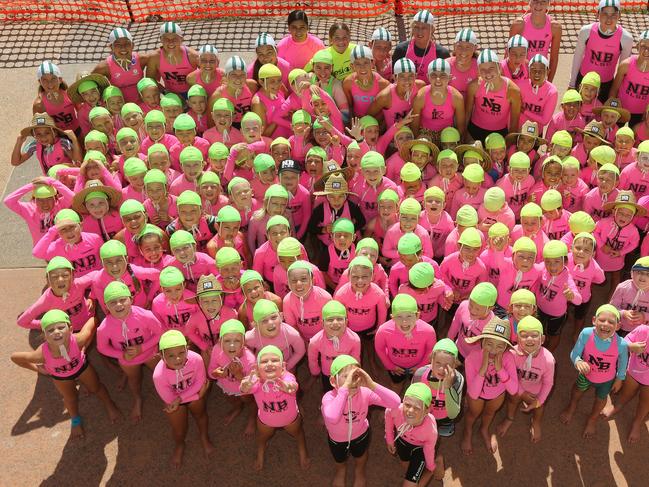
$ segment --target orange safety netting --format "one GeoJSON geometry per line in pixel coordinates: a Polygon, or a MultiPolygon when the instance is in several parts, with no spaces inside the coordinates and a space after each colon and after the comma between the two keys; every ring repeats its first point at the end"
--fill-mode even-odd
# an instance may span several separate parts
{"type": "MultiPolygon", "coordinates": [[[[0,22],[86,22],[120,24],[124,23],[166,20],[202,20],[222,18],[284,16],[294,9],[302,9],[312,16],[347,18],[362,18],[373,17],[389,13],[412,15],[418,10],[426,8],[436,15],[519,14],[528,8],[528,0],[437,0],[433,3],[429,0],[0,0],[0,22]]],[[[597,2],[593,0],[554,0],[551,4],[551,12],[559,13],[595,12],[597,2]]],[[[648,6],[648,0],[624,0],[623,5],[625,10],[645,10],[648,6]]]]}
{"type": "MultiPolygon", "coordinates": [[[[435,15],[454,15],[487,14],[521,14],[529,8],[529,0],[488,0],[484,1],[468,0],[438,0],[434,2],[427,0],[395,0],[395,13],[411,15],[422,9],[427,9],[435,15]]],[[[596,12],[598,0],[552,0],[550,6],[550,11],[556,13],[596,12]]],[[[622,6],[624,10],[640,10],[647,9],[649,5],[648,0],[622,0],[622,6]]]]}

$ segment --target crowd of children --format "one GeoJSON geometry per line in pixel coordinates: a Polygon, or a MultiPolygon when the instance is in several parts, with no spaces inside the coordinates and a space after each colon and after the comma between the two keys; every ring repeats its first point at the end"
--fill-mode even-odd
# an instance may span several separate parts
{"type": "Polygon", "coordinates": [[[87,357],[96,352],[131,391],[133,421],[143,419],[142,376],[151,374],[170,424],[175,445],[171,463],[181,466],[190,412],[195,421],[206,456],[212,452],[206,402],[226,399],[232,406],[226,424],[246,410],[246,437],[256,436],[255,469],[262,469],[269,439],[281,428],[296,439],[301,467],[308,468],[309,458],[300,410],[300,375],[321,384],[321,411],[335,468],[333,486],[344,486],[349,456],[355,459],[355,487],[364,485],[370,439],[368,407],[385,407],[385,441],[388,451],[403,461],[405,487],[443,477],[445,461],[435,450],[439,438],[454,435],[456,418],[462,417],[461,450],[471,455],[476,421],[483,444],[493,453],[520,411],[531,416],[530,441],[541,442],[544,408],[554,385],[555,355],[561,338],[575,343],[570,356],[576,380],[560,421],[570,422],[584,393],[593,388],[595,399],[583,435],[594,436],[598,419],[613,416],[636,395],[640,395],[628,441],[638,442],[649,407],[649,138],[649,30],[636,39],[620,25],[620,0],[600,0],[597,20],[579,31],[569,88],[560,99],[552,81],[557,71],[562,26],[549,16],[550,0],[530,0],[528,12],[512,24],[503,59],[493,50],[479,48],[478,32],[462,28],[449,49],[436,42],[434,15],[423,9],[412,18],[411,39],[396,45],[389,30],[377,28],[367,43],[352,44],[347,24],[334,23],[327,44],[309,32],[308,16],[298,9],[288,16],[288,34],[278,42],[264,32],[255,41],[256,60],[248,64],[239,55],[222,60],[213,44],[194,49],[184,44],[181,26],[171,21],[160,25],[160,49],[146,53],[136,52],[136,39],[123,27],[110,32],[111,56],[68,86],[57,65],[45,60],[37,69],[38,88],[31,123],[19,133],[10,161],[16,166],[35,156],[44,174],[6,197],[5,204],[24,219],[31,233],[34,256],[47,262],[43,295],[17,318],[19,327],[43,330],[44,342],[34,351],[13,354],[15,364],[51,377],[69,412],[73,437],[84,435],[77,383],[101,400],[113,422],[121,415],[87,357]],[[606,287],[593,299],[594,285],[606,287]]]}

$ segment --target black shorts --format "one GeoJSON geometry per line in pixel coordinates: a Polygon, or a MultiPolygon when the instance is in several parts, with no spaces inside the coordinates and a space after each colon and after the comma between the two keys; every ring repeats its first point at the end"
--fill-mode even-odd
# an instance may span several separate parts
{"type": "Polygon", "coordinates": [[[395,442],[397,453],[401,461],[409,462],[407,470],[405,475],[405,479],[416,484],[418,483],[426,469],[426,463],[423,448],[422,446],[415,446],[399,438],[395,442]]]}
{"type": "Polygon", "coordinates": [[[330,382],[330,376],[324,375],[326,374],[321,373],[320,375],[322,384],[323,392],[324,393],[331,391],[333,388],[330,382]]]}
{"type": "Polygon", "coordinates": [[[469,121],[467,129],[468,129],[468,132],[475,141],[480,140],[484,144],[487,136],[492,133],[496,132],[500,134],[504,137],[508,134],[508,127],[499,130],[487,129],[483,128],[476,125],[471,121],[469,121]]]}
{"type": "Polygon", "coordinates": [[[374,336],[376,332],[376,328],[372,327],[365,330],[356,332],[357,335],[363,340],[369,340],[373,341],[374,340],[374,336]]]}
{"type": "Polygon", "coordinates": [[[564,325],[567,319],[567,313],[560,316],[552,316],[542,312],[539,308],[538,313],[538,317],[542,324],[543,324],[544,334],[548,336],[559,336],[564,325]]]}
{"type": "Polygon", "coordinates": [[[392,382],[395,384],[401,383],[405,381],[410,381],[412,378],[414,371],[413,369],[404,369],[404,373],[401,375],[396,374],[388,370],[388,374],[392,382]]]}
{"type": "Polygon", "coordinates": [[[644,113],[632,113],[630,118],[629,125],[631,127],[642,121],[644,117],[644,113]]]}
{"type": "Polygon", "coordinates": [[[328,437],[328,445],[336,463],[343,463],[348,459],[350,454],[353,458],[358,458],[364,455],[368,449],[370,441],[370,431],[369,427],[367,431],[349,442],[337,442],[328,437]]]}
{"type": "Polygon", "coordinates": [[[84,363],[78,371],[71,375],[66,377],[61,377],[53,375],[50,376],[55,380],[62,381],[68,381],[75,380],[86,370],[89,365],[89,361],[87,357],[86,358],[84,363]]]}
{"type": "Polygon", "coordinates": [[[590,307],[590,301],[577,305],[572,305],[574,310],[574,316],[575,320],[580,320],[585,319],[586,316],[590,307]]]}

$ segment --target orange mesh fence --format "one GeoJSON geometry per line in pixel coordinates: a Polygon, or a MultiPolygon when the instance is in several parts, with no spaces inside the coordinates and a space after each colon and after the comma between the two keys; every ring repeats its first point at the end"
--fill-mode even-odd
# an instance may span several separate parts
{"type": "MultiPolygon", "coordinates": [[[[434,2],[427,0],[395,0],[395,11],[400,14],[407,14],[411,15],[422,9],[427,9],[435,15],[459,15],[482,14],[520,14],[526,11],[529,5],[529,1],[523,0],[478,1],[474,0],[438,0],[434,2]]],[[[553,0],[550,5],[550,13],[561,13],[596,12],[598,2],[595,0],[553,0]]],[[[649,6],[649,0],[623,0],[622,5],[623,9],[629,11],[646,10],[649,6]]]]}
{"type": "Polygon", "coordinates": [[[0,0],[0,22],[90,22],[122,24],[131,21],[127,2],[122,0],[0,0]]]}

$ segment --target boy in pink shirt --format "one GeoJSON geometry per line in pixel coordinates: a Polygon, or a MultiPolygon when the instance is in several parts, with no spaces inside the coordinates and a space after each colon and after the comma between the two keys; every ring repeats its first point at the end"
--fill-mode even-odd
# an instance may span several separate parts
{"type": "MultiPolygon", "coordinates": [[[[533,241],[527,237],[521,237],[514,242],[511,257],[502,257],[491,264],[500,268],[500,273],[497,285],[498,293],[498,303],[499,309],[495,310],[499,316],[504,317],[502,310],[506,310],[509,306],[511,294],[519,289],[526,289],[535,290],[540,276],[540,270],[538,266],[534,264],[537,253],[537,248],[533,241]]],[[[500,253],[495,255],[500,258],[500,253]]]]}
{"type": "Polygon", "coordinates": [[[130,416],[134,422],[139,422],[142,417],[142,398],[141,394],[142,372],[142,365],[146,365],[150,370],[155,367],[159,359],[157,355],[157,346],[162,330],[159,322],[152,312],[133,305],[130,289],[123,283],[118,281],[113,281],[105,288],[103,295],[108,311],[106,316],[97,330],[97,349],[101,354],[118,360],[120,367],[126,375],[128,382],[128,386],[135,399],[135,403],[130,416]]]}
{"type": "MultiPolygon", "coordinates": [[[[287,236],[280,241],[276,251],[279,264],[274,267],[272,282],[274,293],[282,298],[287,295],[290,291],[288,284],[288,269],[291,264],[299,260],[307,260],[306,252],[303,246],[297,239],[287,236]]],[[[323,274],[315,265],[308,263],[311,267],[314,285],[324,289],[326,286],[323,274]]]]}
{"type": "Polygon", "coordinates": [[[375,351],[389,375],[395,392],[399,392],[403,387],[403,382],[410,380],[415,370],[428,362],[429,356],[436,341],[436,336],[434,328],[420,318],[416,299],[409,294],[397,294],[392,302],[392,319],[379,326],[375,335],[374,342],[375,351]]]}
{"type": "Polygon", "coordinates": [[[398,294],[407,294],[416,299],[420,319],[434,327],[437,327],[438,304],[445,310],[448,311],[453,303],[453,292],[450,286],[446,285],[441,279],[435,279],[435,271],[432,265],[427,262],[420,262],[415,264],[409,269],[408,276],[408,282],[400,285],[398,289],[398,294]]]}
{"type": "Polygon", "coordinates": [[[550,240],[560,240],[565,234],[569,232],[569,218],[572,214],[563,208],[563,200],[560,192],[555,189],[549,189],[541,195],[540,201],[540,205],[543,211],[542,228],[543,232],[547,235],[550,240]]]}
{"type": "MultiPolygon", "coordinates": [[[[389,295],[388,276],[382,265],[378,263],[379,257],[379,246],[376,240],[370,237],[367,237],[360,240],[356,245],[357,256],[366,256],[374,265],[373,274],[373,282],[383,290],[384,290],[386,297],[389,295]]],[[[349,281],[349,269],[346,269],[341,276],[336,289],[337,290],[349,281]]]]}
{"type": "Polygon", "coordinates": [[[278,169],[279,178],[279,182],[290,194],[288,205],[286,210],[290,215],[295,227],[295,236],[299,239],[303,238],[307,230],[312,208],[311,196],[308,190],[304,186],[299,183],[300,174],[302,170],[296,161],[289,159],[281,162],[278,169]]]}
{"type": "Polygon", "coordinates": [[[289,370],[294,370],[297,364],[305,354],[306,348],[303,339],[295,329],[282,321],[282,316],[276,304],[271,301],[264,299],[260,299],[255,305],[253,312],[254,328],[246,333],[246,346],[256,354],[264,347],[268,345],[273,345],[280,349],[286,358],[286,368],[289,370]]]}
{"type": "Polygon", "coordinates": [[[428,412],[432,401],[432,394],[428,386],[422,383],[414,383],[409,386],[405,393],[403,403],[397,407],[386,409],[385,414],[385,437],[388,450],[392,455],[397,454],[406,470],[403,485],[427,485],[431,478],[436,467],[435,448],[438,436],[435,418],[428,412]]]}
{"type": "Polygon", "coordinates": [[[419,225],[426,229],[430,237],[433,249],[433,257],[440,259],[444,256],[444,246],[448,236],[454,228],[454,221],[444,208],[447,197],[443,190],[436,186],[431,186],[424,193],[424,211],[420,214],[419,221],[419,225]]]}
{"type": "Polygon", "coordinates": [[[461,206],[465,205],[469,205],[473,207],[477,210],[483,202],[486,189],[482,185],[484,182],[484,171],[479,164],[469,164],[464,170],[462,174],[463,180],[463,188],[459,189],[455,193],[450,207],[449,214],[454,218],[461,206]]]}
{"type": "Polygon", "coordinates": [[[579,134],[578,129],[584,129],[586,122],[580,111],[582,100],[581,94],[573,89],[569,89],[564,94],[561,101],[561,111],[554,114],[547,128],[545,136],[550,141],[554,133],[560,130],[565,130],[569,132],[575,141],[579,134]]]}
{"type": "Polygon", "coordinates": [[[504,190],[496,186],[486,189],[483,201],[478,210],[478,217],[479,221],[478,228],[485,235],[491,227],[491,226],[498,222],[502,223],[511,230],[515,224],[515,216],[513,212],[506,202],[506,196],[504,190]]]}
{"type": "Polygon", "coordinates": [[[332,241],[327,247],[321,266],[327,269],[325,276],[325,280],[329,289],[332,290],[336,289],[341,276],[355,256],[355,247],[353,243],[355,234],[355,227],[351,220],[344,218],[340,218],[335,221],[332,226],[332,241]]]}
{"type": "Polygon", "coordinates": [[[465,418],[465,425],[461,445],[461,449],[466,456],[473,453],[472,443],[473,427],[477,419],[481,417],[480,433],[488,452],[493,453],[497,452],[498,445],[495,435],[489,434],[489,428],[496,413],[505,402],[505,392],[514,395],[518,392],[519,384],[514,355],[506,351],[513,346],[509,339],[511,332],[509,322],[494,317],[484,328],[481,334],[467,339],[470,344],[480,341],[480,346],[471,352],[465,362],[465,370],[467,385],[468,412],[465,418]]]}
{"type": "Polygon", "coordinates": [[[462,359],[465,359],[478,346],[472,346],[466,339],[476,336],[480,334],[488,322],[494,317],[493,308],[496,302],[497,296],[497,290],[492,284],[485,282],[481,282],[473,288],[468,298],[460,303],[455,313],[446,337],[455,341],[462,359]]]}
{"type": "Polygon", "coordinates": [[[75,277],[80,277],[100,268],[99,250],[103,242],[102,238],[95,234],[81,232],[81,219],[75,211],[68,209],[63,209],[57,213],[54,219],[54,226],[49,229],[33,248],[32,256],[49,261],[56,256],[66,257],[73,265],[75,277]]]}
{"type": "Polygon", "coordinates": [[[487,274],[486,267],[478,256],[481,250],[482,242],[479,231],[474,228],[467,228],[462,233],[458,241],[459,245],[459,250],[447,256],[442,263],[440,270],[440,278],[453,289],[454,296],[453,300],[456,305],[466,298],[477,283],[487,280],[487,274]]]}
{"type": "Polygon", "coordinates": [[[373,151],[368,151],[361,157],[360,168],[361,177],[354,179],[350,189],[356,196],[351,197],[352,201],[357,203],[367,222],[378,216],[378,196],[386,189],[391,189],[397,192],[397,185],[385,176],[386,168],[385,160],[380,153],[373,151]]]}
{"type": "Polygon", "coordinates": [[[344,484],[347,468],[347,461],[350,455],[355,459],[354,479],[360,483],[364,481],[370,438],[370,427],[368,419],[368,410],[371,405],[387,408],[399,408],[400,400],[397,394],[374,382],[368,374],[361,368],[357,357],[341,354],[336,357],[331,364],[331,370],[329,382],[329,391],[323,396],[321,409],[327,430],[329,447],[336,465],[334,484],[344,484]]]}
{"type": "Polygon", "coordinates": [[[487,235],[487,247],[481,252],[479,257],[485,265],[489,282],[497,286],[501,270],[498,264],[504,257],[511,256],[512,249],[509,243],[510,229],[503,223],[497,222],[490,226],[487,235]]]}
{"type": "Polygon", "coordinates": [[[624,336],[640,325],[649,323],[649,257],[645,256],[636,260],[631,269],[631,278],[619,284],[614,291],[610,301],[610,303],[620,311],[621,317],[621,328],[620,335],[624,336]]]}
{"type": "Polygon", "coordinates": [[[585,195],[584,200],[583,210],[592,216],[595,222],[610,215],[610,211],[604,210],[603,205],[616,199],[618,192],[617,186],[619,182],[620,171],[613,163],[606,163],[601,166],[597,172],[597,186],[591,190],[585,195]]]}
{"type": "Polygon", "coordinates": [[[562,194],[563,202],[563,208],[568,212],[573,213],[582,209],[585,196],[590,189],[584,180],[579,177],[580,173],[580,163],[574,156],[568,156],[562,162],[563,169],[561,185],[559,190],[562,194]]]}
{"type": "Polygon", "coordinates": [[[649,141],[643,141],[639,144],[636,156],[637,160],[625,167],[622,171],[620,177],[620,188],[632,190],[638,200],[649,193],[649,141]]]}
{"type": "Polygon", "coordinates": [[[385,259],[385,264],[393,264],[398,257],[398,243],[401,237],[408,233],[413,233],[421,239],[423,251],[423,254],[431,258],[433,257],[433,251],[432,246],[428,232],[424,228],[418,224],[419,217],[422,209],[420,203],[416,200],[412,198],[407,198],[400,204],[399,211],[399,221],[390,227],[386,233],[381,249],[381,253],[385,259]]]}
{"type": "MultiPolygon", "coordinates": [[[[452,253],[457,251],[458,247],[458,241],[460,236],[464,230],[471,227],[476,228],[478,224],[478,214],[475,208],[469,205],[463,205],[458,211],[455,218],[455,227],[448,235],[444,244],[444,256],[450,255],[452,253]]],[[[480,232],[482,247],[484,247],[485,241],[484,233],[480,232]]]]}
{"type": "Polygon", "coordinates": [[[323,328],[310,339],[307,352],[309,369],[312,376],[320,375],[324,392],[330,391],[333,386],[330,381],[332,363],[338,356],[345,355],[351,356],[359,362],[361,358],[361,344],[359,336],[347,327],[347,311],[343,304],[335,300],[331,300],[323,306],[321,311],[323,328]]]}
{"type": "Polygon", "coordinates": [[[169,245],[174,258],[169,264],[181,270],[185,278],[185,285],[191,291],[195,291],[197,282],[202,275],[214,274],[218,273],[213,259],[206,254],[196,251],[196,242],[192,234],[184,230],[178,230],[173,234],[169,240],[169,245]]]}
{"type": "Polygon", "coordinates": [[[429,184],[429,188],[434,187],[438,187],[444,192],[445,196],[444,207],[447,212],[450,212],[455,193],[463,187],[463,180],[462,175],[457,173],[459,164],[457,155],[452,149],[445,149],[438,154],[436,162],[437,174],[433,178],[429,184]]]}
{"type": "Polygon", "coordinates": [[[198,307],[194,304],[186,302],[193,294],[185,288],[184,281],[184,277],[181,271],[175,267],[170,266],[165,268],[160,272],[159,281],[162,292],[154,298],[151,306],[151,310],[158,319],[165,331],[172,329],[178,329],[186,336],[188,336],[186,326],[192,314],[199,313],[198,307]]]}
{"type": "Polygon", "coordinates": [[[511,240],[514,242],[523,236],[527,237],[534,241],[537,248],[537,256],[536,261],[539,262],[542,260],[542,248],[549,240],[542,228],[542,223],[543,211],[541,207],[535,203],[531,202],[525,205],[521,210],[520,219],[521,223],[515,226],[511,234],[511,240]]]}
{"type": "Polygon", "coordinates": [[[427,262],[433,266],[439,275],[439,266],[435,261],[423,254],[423,252],[420,238],[415,233],[406,233],[399,240],[397,249],[399,254],[399,261],[392,266],[389,273],[388,282],[389,290],[391,296],[396,296],[400,285],[408,282],[408,272],[411,267],[418,262],[427,262]]]}
{"type": "Polygon", "coordinates": [[[531,163],[530,158],[526,153],[518,151],[511,155],[509,159],[509,169],[507,174],[496,183],[505,192],[507,204],[512,210],[518,219],[521,209],[528,200],[531,189],[535,183],[535,179],[530,173],[531,163]]]}
{"type": "Polygon", "coordinates": [[[303,469],[307,468],[310,462],[307,450],[301,416],[298,407],[296,396],[298,385],[295,376],[286,370],[282,351],[274,345],[265,345],[257,355],[257,367],[241,381],[240,390],[242,394],[252,394],[257,404],[257,452],[254,467],[257,472],[263,469],[265,452],[269,441],[275,433],[276,429],[280,428],[284,429],[293,437],[297,439],[300,464],[303,469]]]}
{"type": "Polygon", "coordinates": [[[323,306],[332,300],[332,296],[325,290],[314,285],[311,265],[305,261],[297,261],[290,265],[288,271],[288,284],[291,291],[283,298],[283,313],[284,321],[299,331],[306,343],[322,330],[323,324],[321,318],[323,306]]]}
{"type": "Polygon", "coordinates": [[[513,422],[517,409],[527,412],[532,412],[530,435],[532,443],[538,443],[541,439],[541,423],[543,416],[545,403],[554,383],[555,360],[552,354],[542,346],[544,340],[543,327],[540,321],[533,316],[527,316],[518,321],[517,328],[518,344],[509,350],[514,358],[519,380],[518,391],[514,394],[507,394],[506,417],[497,427],[498,436],[504,436],[513,422]]]}
{"type": "Polygon", "coordinates": [[[568,301],[578,306],[582,303],[582,297],[569,271],[566,266],[567,262],[568,250],[564,242],[554,240],[547,243],[543,248],[543,262],[540,266],[541,272],[538,284],[537,301],[540,319],[543,324],[545,333],[548,337],[547,348],[552,352],[558,347],[563,326],[567,319],[567,309],[568,301]]]}
{"type": "Polygon", "coordinates": [[[177,468],[181,466],[183,457],[188,426],[188,410],[192,415],[196,422],[204,451],[208,457],[215,449],[209,438],[208,419],[205,401],[205,394],[208,389],[209,383],[206,378],[205,365],[202,358],[198,353],[188,350],[186,337],[179,330],[169,330],[160,337],[159,348],[162,359],[158,362],[153,373],[153,380],[155,388],[165,405],[163,409],[171,424],[175,445],[171,463],[177,468]]]}

